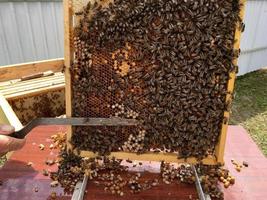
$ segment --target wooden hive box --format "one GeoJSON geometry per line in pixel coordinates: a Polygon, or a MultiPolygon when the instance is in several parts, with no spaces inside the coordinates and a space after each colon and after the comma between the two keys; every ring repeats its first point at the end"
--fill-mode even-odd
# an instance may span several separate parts
{"type": "Polygon", "coordinates": [[[64,60],[62,59],[56,59],[39,61],[5,66],[0,66],[0,92],[9,103],[20,120],[25,125],[35,118],[40,117],[53,117],[65,114],[64,113],[65,107],[64,101],[65,103],[65,82],[64,73],[61,72],[64,65],[64,60]]]}
{"type": "MultiPolygon", "coordinates": [[[[113,101],[110,105],[108,94],[110,90],[113,91],[111,86],[114,82],[113,77],[119,76],[124,78],[130,76],[129,79],[131,79],[131,73],[135,74],[137,70],[133,69],[136,65],[140,68],[142,68],[137,65],[141,65],[143,66],[142,70],[143,76],[138,78],[141,81],[136,83],[136,85],[140,86],[138,91],[135,87],[135,85],[131,88],[133,88],[130,92],[134,93],[133,95],[128,93],[129,87],[122,91],[128,95],[134,99],[135,94],[138,96],[138,92],[142,93],[143,97],[146,90],[145,85],[142,89],[140,82],[145,79],[150,76],[149,74],[157,73],[157,70],[153,71],[154,65],[158,66],[156,61],[162,62],[157,57],[142,57],[140,63],[138,60],[140,57],[138,50],[142,51],[142,49],[138,49],[142,42],[140,42],[137,46],[138,38],[130,39],[131,31],[129,31],[121,25],[115,24],[120,20],[115,13],[109,15],[109,18],[104,19],[108,21],[106,26],[111,26],[108,23],[114,22],[114,26],[118,27],[123,27],[122,30],[126,31],[120,36],[126,35],[128,39],[123,39],[124,43],[122,49],[116,49],[117,45],[116,41],[113,37],[117,37],[114,32],[110,32],[111,36],[100,35],[99,31],[96,27],[100,26],[96,23],[91,21],[95,20],[99,20],[98,23],[103,23],[98,19],[101,18],[101,13],[99,10],[105,9],[108,10],[113,5],[114,1],[96,1],[97,3],[96,5],[95,1],[90,1],[92,6],[87,6],[89,1],[69,0],[64,0],[65,35],[65,61],[66,71],[65,75],[66,79],[66,112],[67,116],[100,117],[120,116],[122,113],[117,114],[112,111],[108,111],[113,107],[116,107],[116,102],[113,101]],[[94,85],[88,85],[88,92],[90,88],[101,90],[103,89],[104,96],[100,97],[94,94],[89,92],[81,94],[79,89],[77,89],[77,84],[81,84],[83,78],[84,78],[83,83],[84,85],[92,80],[87,79],[84,73],[90,74],[92,72],[96,77],[96,83],[98,80],[101,86],[99,88],[94,85]],[[86,102],[85,105],[79,107],[78,103],[81,98],[86,102]],[[116,57],[120,52],[124,57],[121,61],[114,61],[120,57],[116,57]],[[107,45],[101,46],[101,44],[95,43],[91,38],[100,41],[107,45]],[[83,62],[81,56],[88,57],[88,60],[83,62]],[[84,38],[88,36],[89,40],[94,42],[88,43],[84,38]],[[108,76],[110,74],[105,71],[112,71],[113,76],[108,76]],[[153,63],[148,63],[154,59],[158,59],[153,63]],[[103,106],[107,105],[108,109],[104,110],[103,106]],[[133,56],[133,60],[129,61],[131,56],[133,56]],[[109,38],[114,44],[109,43],[109,38]],[[108,79],[112,79],[111,82],[105,80],[108,79]],[[101,38],[105,38],[106,40],[101,41],[101,38]],[[94,36],[92,30],[96,31],[94,36]],[[82,70],[79,66],[85,67],[82,70]],[[87,19],[83,21],[78,21],[82,19],[87,19]],[[89,46],[93,43],[97,45],[89,46]],[[148,75],[144,71],[148,70],[148,75]],[[96,28],[91,30],[91,26],[92,27],[96,28]],[[87,48],[87,44],[89,45],[88,50],[87,48]],[[88,69],[84,66],[89,66],[88,69]],[[105,97],[107,102],[104,101],[105,97]],[[82,50],[86,49],[85,51],[82,50]],[[151,69],[153,70],[149,71],[151,69]]],[[[236,76],[236,70],[232,68],[233,69],[225,69],[224,73],[226,73],[227,77],[226,83],[224,85],[225,88],[217,90],[220,97],[225,101],[220,105],[224,105],[223,108],[217,108],[221,114],[217,121],[220,124],[219,127],[220,130],[216,139],[216,144],[214,148],[210,154],[205,155],[205,157],[201,156],[197,157],[197,152],[192,156],[190,151],[186,151],[188,156],[177,156],[177,151],[167,152],[161,152],[157,153],[149,151],[143,152],[134,152],[126,151],[122,148],[111,152],[110,156],[114,156],[120,159],[146,160],[151,161],[161,161],[163,160],[167,162],[181,162],[194,163],[202,161],[205,164],[213,165],[215,164],[224,163],[223,156],[224,158],[224,152],[226,137],[229,115],[229,106],[232,100],[232,96],[234,87],[234,83],[236,76]]],[[[170,1],[170,6],[176,2],[178,7],[178,3],[182,5],[180,9],[187,9],[185,13],[191,16],[191,18],[186,15],[184,16],[186,19],[200,19],[202,17],[196,18],[201,15],[201,14],[198,8],[200,6],[202,10],[209,10],[209,15],[212,15],[211,9],[215,9],[214,13],[220,13],[218,16],[225,15],[222,19],[222,23],[228,20],[225,16],[230,16],[231,12],[230,12],[223,6],[232,4],[232,8],[234,11],[235,6],[242,5],[238,11],[239,18],[240,20],[237,19],[235,23],[231,25],[234,31],[231,31],[233,40],[230,41],[230,50],[235,53],[239,51],[240,39],[241,32],[243,25],[242,21],[244,14],[244,7],[245,1],[243,0],[238,1],[236,0],[232,1],[228,0],[224,2],[220,1],[217,5],[215,1],[211,1],[205,4],[205,5],[201,3],[205,1],[195,1],[196,3],[195,5],[193,1],[176,1],[170,1]],[[191,6],[190,2],[193,4],[191,6]],[[191,7],[186,7],[190,5],[191,7]],[[219,8],[222,10],[217,10],[219,8]]],[[[197,31],[191,32],[188,27],[193,24],[194,27],[202,25],[203,29],[199,28],[198,31],[207,31],[203,27],[205,23],[209,23],[206,17],[206,22],[200,22],[203,24],[198,24],[193,20],[191,22],[187,22],[191,25],[186,24],[182,29],[178,29],[179,23],[183,22],[182,18],[180,22],[170,28],[176,27],[178,32],[188,28],[187,32],[181,37],[192,37],[191,34],[195,34],[197,31]]],[[[69,128],[67,137],[68,139],[68,148],[70,149],[74,148],[73,143],[74,138],[76,141],[84,136],[78,134],[77,129],[73,129],[69,128]]],[[[213,50],[223,48],[221,43],[216,43],[216,41],[221,41],[226,46],[226,41],[218,39],[224,37],[224,34],[214,36],[214,40],[210,40],[209,52],[213,53],[213,50]]],[[[168,9],[165,4],[164,11],[166,15],[164,21],[160,18],[153,21],[153,26],[160,26],[167,20],[168,22],[168,12],[172,12],[172,5],[168,9]],[[162,23],[157,23],[160,21],[162,23]]],[[[192,61],[187,57],[183,57],[182,52],[183,48],[181,45],[183,43],[178,43],[180,50],[174,53],[179,59],[183,61],[188,62],[186,66],[191,66],[192,61]],[[180,54],[182,54],[182,57],[180,59],[180,54]]],[[[162,49],[161,43],[158,39],[154,37],[156,33],[148,35],[149,31],[142,33],[145,35],[143,39],[147,41],[151,38],[155,38],[153,40],[157,41],[161,49],[162,49]]],[[[219,73],[217,77],[213,74],[208,71],[205,77],[201,79],[208,79],[208,74],[210,77],[214,76],[214,82],[218,83],[223,82],[223,78],[220,77],[219,73]]],[[[81,150],[80,155],[89,157],[97,155],[93,152],[88,150],[78,149],[81,150]]],[[[237,64],[237,55],[231,57],[231,63],[226,63],[230,66],[235,67],[237,64]]],[[[125,15],[126,12],[135,13],[141,12],[138,7],[132,6],[127,12],[123,11],[125,15]]],[[[137,119],[141,118],[141,120],[145,121],[148,119],[144,117],[142,119],[142,108],[138,111],[140,116],[136,115],[133,117],[137,119]]],[[[191,44],[189,40],[179,38],[177,33],[177,40],[185,41],[189,42],[184,44],[184,46],[191,44]]],[[[204,51],[204,47],[195,46],[196,52],[204,51]]],[[[227,67],[223,65],[218,65],[214,67],[217,69],[222,70],[227,67]]],[[[178,110],[181,114],[183,111],[188,112],[189,108],[188,109],[185,105],[184,110],[178,110]]],[[[195,59],[198,55],[192,55],[192,51],[188,57],[194,57],[191,59],[195,59]]],[[[143,18],[139,18],[139,21],[145,20],[144,21],[148,20],[145,15],[143,18]]],[[[141,106],[144,110],[149,109],[145,105],[141,106]]],[[[220,27],[220,23],[213,27],[216,33],[216,26],[220,27]]],[[[143,1],[143,3],[148,2],[154,5],[152,1],[143,1]]],[[[175,61],[168,61],[166,62],[170,62],[171,67],[175,61]]],[[[189,102],[190,95],[186,95],[188,99],[185,100],[189,102]]],[[[198,76],[201,76],[201,72],[198,73],[200,74],[192,78],[198,78],[198,76]]],[[[147,103],[147,99],[142,99],[142,102],[147,103]]],[[[207,144],[203,144],[208,146],[208,139],[204,140],[207,144]]],[[[160,37],[164,37],[164,33],[160,33],[160,37]]],[[[155,110],[158,110],[157,105],[154,105],[155,110]]],[[[184,141],[181,145],[187,147],[184,141]]],[[[128,6],[125,2],[123,9],[128,6]]],[[[180,72],[178,71],[176,75],[178,78],[180,72]]],[[[177,97],[177,101],[183,98],[181,97],[177,97]]],[[[108,28],[104,29],[100,31],[100,32],[104,30],[107,32],[108,28]]],[[[127,27],[131,27],[132,25],[126,24],[127,27]]],[[[190,143],[190,140],[182,140],[190,143]]],[[[169,145],[168,144],[164,144],[164,148],[169,145]]],[[[206,108],[207,114],[210,110],[206,108]]],[[[117,92],[115,95],[115,100],[117,97],[117,92]]],[[[156,12],[160,10],[160,9],[151,12],[156,12]]],[[[134,32],[138,29],[134,29],[132,31],[134,32]]],[[[118,4],[118,0],[114,2],[118,4]]],[[[144,6],[140,2],[141,7],[144,6]]],[[[175,56],[171,57],[175,60],[175,56]]],[[[206,68],[202,68],[203,72],[206,68]]],[[[183,73],[187,73],[186,69],[183,73]]],[[[127,101],[127,97],[123,100],[127,101]]],[[[200,125],[196,124],[196,128],[200,125]]],[[[185,130],[186,134],[189,130],[185,130]]],[[[148,11],[151,8],[147,7],[148,11]]],[[[225,27],[226,32],[228,27],[225,27]]],[[[160,136],[162,134],[157,132],[160,136]]],[[[148,134],[153,135],[152,132],[148,134]]],[[[75,148],[77,150],[77,143],[75,148]]],[[[144,130],[150,130],[149,128],[144,130]]],[[[205,138],[204,134],[202,137],[205,138]]],[[[102,13],[103,17],[105,15],[102,13]]],[[[229,30],[232,28],[230,26],[229,30]]],[[[167,40],[171,38],[170,36],[167,40]]],[[[203,87],[203,92],[205,89],[203,87]]],[[[215,61],[217,58],[214,58],[215,61]]],[[[158,141],[153,142],[157,143],[158,141]]],[[[139,38],[141,37],[139,34],[139,38]]],[[[160,57],[161,53],[158,57],[160,57]]],[[[184,81],[182,78],[182,82],[184,81]]],[[[125,118],[129,118],[129,114],[128,117],[125,118]]],[[[199,142],[195,142],[196,144],[199,142]]],[[[132,22],[135,23],[139,22],[132,22]]],[[[205,34],[209,35],[208,33],[205,34]]]]}

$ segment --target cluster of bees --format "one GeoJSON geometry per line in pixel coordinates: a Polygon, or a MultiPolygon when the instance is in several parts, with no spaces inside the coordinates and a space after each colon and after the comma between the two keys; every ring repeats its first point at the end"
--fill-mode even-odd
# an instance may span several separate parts
{"type": "MultiPolygon", "coordinates": [[[[51,184],[54,182],[59,183],[64,189],[65,193],[72,194],[77,183],[83,180],[83,176],[86,174],[91,182],[104,190],[104,191],[114,195],[123,196],[129,193],[136,194],[162,185],[179,184],[195,184],[195,180],[196,178],[190,165],[185,164],[177,165],[169,164],[171,163],[162,162],[160,166],[160,173],[155,177],[147,179],[142,177],[146,176],[146,172],[134,172],[129,170],[136,165],[142,166],[142,163],[135,164],[133,161],[127,160],[128,165],[125,165],[124,161],[119,159],[104,157],[106,156],[101,157],[89,158],[85,157],[83,158],[65,150],[61,151],[58,172],[49,173],[53,181],[51,184]]],[[[212,199],[223,200],[223,193],[220,188],[219,183],[220,182],[227,188],[235,183],[235,178],[230,175],[229,171],[219,166],[214,166],[198,165],[196,168],[200,176],[200,182],[205,193],[210,195],[212,199]]]]}
{"type": "MultiPolygon", "coordinates": [[[[84,175],[88,176],[89,180],[99,187],[101,187],[104,191],[114,195],[123,196],[129,193],[139,193],[164,184],[166,185],[175,184],[195,184],[195,180],[196,178],[190,165],[186,164],[177,165],[165,162],[161,162],[160,165],[159,174],[146,179],[146,172],[138,170],[134,173],[133,169],[138,169],[145,168],[144,163],[130,160],[122,160],[114,158],[110,158],[105,156],[100,156],[93,158],[81,157],[75,154],[71,151],[67,151],[66,144],[66,135],[63,133],[59,133],[52,136],[53,142],[53,148],[57,148],[60,152],[57,159],[58,169],[56,172],[42,172],[46,176],[50,176],[52,180],[51,187],[55,187],[60,184],[64,189],[65,193],[72,194],[77,183],[83,180],[84,175]]],[[[218,185],[220,181],[226,189],[235,183],[235,178],[225,169],[220,166],[208,166],[200,164],[196,166],[204,192],[209,195],[214,199],[223,200],[223,193],[218,185]]],[[[246,162],[242,165],[249,166],[246,162]]]]}
{"type": "Polygon", "coordinates": [[[57,172],[52,174],[52,179],[58,181],[64,188],[66,193],[72,193],[78,181],[82,181],[83,175],[87,175],[90,181],[97,185],[101,187],[106,191],[123,197],[126,192],[137,193],[150,189],[159,185],[160,184],[170,184],[175,182],[173,181],[180,181],[186,183],[190,183],[194,182],[194,176],[191,168],[183,165],[180,168],[174,167],[167,163],[161,163],[161,175],[156,178],[150,180],[146,180],[142,179],[144,172],[132,172],[127,175],[129,176],[122,175],[129,171],[128,170],[129,166],[123,165],[121,160],[113,158],[104,157],[88,158],[82,158],[77,156],[70,152],[68,154],[66,151],[61,154],[64,159],[61,159],[59,163],[59,168],[57,172]],[[162,176],[162,182],[160,176],[162,176]]]}
{"type": "Polygon", "coordinates": [[[116,130],[105,127],[98,129],[76,128],[71,141],[74,147],[80,150],[94,151],[103,154],[108,154],[112,151],[126,150],[134,152],[145,153],[152,148],[167,149],[171,152],[179,152],[179,157],[187,158],[191,156],[201,159],[209,154],[213,154],[218,140],[224,119],[224,111],[228,109],[230,102],[226,102],[227,86],[229,74],[238,68],[232,62],[238,55],[240,51],[233,50],[235,30],[242,23],[239,17],[240,5],[239,0],[194,0],[116,0],[112,1],[98,1],[85,5],[80,11],[75,13],[75,23],[73,41],[74,59],[71,67],[72,87],[72,108],[73,116],[96,117],[112,117],[134,118],[141,122],[141,126],[125,130],[121,129],[116,130]],[[134,138],[138,138],[137,143],[133,142],[134,146],[129,145],[134,138]],[[139,129],[144,130],[144,134],[140,136],[139,129]],[[126,136],[116,138],[116,134],[126,136]]]}
{"type": "Polygon", "coordinates": [[[63,90],[56,90],[58,91],[54,91],[42,94],[16,99],[9,100],[9,102],[12,107],[12,108],[22,123],[22,124],[26,125],[28,123],[32,120],[39,117],[53,117],[63,115],[65,112],[65,106],[64,99],[65,101],[64,92],[61,91],[63,90]]]}

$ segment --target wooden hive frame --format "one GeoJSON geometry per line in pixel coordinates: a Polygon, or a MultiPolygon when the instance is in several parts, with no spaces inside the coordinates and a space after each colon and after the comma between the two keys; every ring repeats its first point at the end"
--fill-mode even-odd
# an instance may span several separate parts
{"type": "Polygon", "coordinates": [[[23,63],[11,65],[0,66],[0,92],[3,96],[9,103],[12,107],[17,116],[21,121],[24,124],[28,123],[32,118],[45,114],[46,108],[41,106],[37,107],[41,109],[33,109],[41,102],[47,102],[47,105],[49,105],[49,113],[54,116],[64,114],[64,108],[63,108],[65,100],[64,94],[65,86],[64,73],[62,73],[64,65],[64,58],[56,58],[58,59],[53,59],[23,63]],[[51,102],[47,101],[42,97],[46,96],[51,102]],[[52,105],[52,102],[58,102],[57,103],[52,105]],[[58,98],[52,98],[58,96],[58,98]]]}
{"type": "MultiPolygon", "coordinates": [[[[71,82],[70,67],[73,60],[73,49],[71,45],[71,41],[73,33],[73,25],[74,21],[73,16],[74,12],[72,8],[72,0],[64,0],[64,51],[65,63],[66,71],[65,69],[66,89],[66,113],[67,117],[72,117],[71,100],[71,82]]],[[[121,152],[111,152],[110,156],[113,157],[113,156],[119,159],[127,159],[145,161],[163,161],[177,163],[189,163],[193,164],[198,162],[197,158],[192,157],[185,159],[184,158],[180,159],[177,158],[177,154],[173,153],[154,153],[150,152],[148,153],[140,154],[125,152],[119,151],[121,152]]],[[[228,123],[228,119],[227,122],[223,123],[220,134],[218,143],[215,148],[215,155],[206,157],[202,161],[203,164],[212,165],[220,164],[224,164],[224,154],[228,123]]],[[[235,70],[229,74],[229,79],[227,87],[228,92],[226,96],[226,102],[231,101],[233,92],[236,75],[235,70]]],[[[241,33],[241,27],[237,25],[235,32],[235,39],[234,50],[239,50],[240,45],[241,33]]],[[[72,146],[70,142],[72,135],[72,131],[71,127],[68,127],[67,132],[67,145],[68,149],[72,149],[72,146]]],[[[245,4],[246,0],[239,0],[242,5],[239,15],[242,21],[243,20],[244,14],[245,4]]],[[[80,155],[83,157],[93,157],[97,155],[93,152],[87,151],[81,151],[80,155]]],[[[229,119],[230,114],[229,111],[224,111],[224,118],[229,119]]],[[[237,66],[237,58],[233,60],[233,64],[237,66]]]]}
{"type": "Polygon", "coordinates": [[[20,99],[24,97],[29,97],[45,93],[54,91],[63,90],[65,86],[63,74],[59,73],[62,71],[64,63],[64,58],[57,58],[59,59],[54,59],[38,61],[18,64],[2,66],[0,66],[0,90],[4,97],[8,100],[13,100],[20,99]],[[45,74],[48,73],[57,73],[52,76],[48,76],[42,75],[38,77],[33,76],[41,73],[45,74]],[[26,80],[21,81],[25,77],[33,77],[26,80]]]}

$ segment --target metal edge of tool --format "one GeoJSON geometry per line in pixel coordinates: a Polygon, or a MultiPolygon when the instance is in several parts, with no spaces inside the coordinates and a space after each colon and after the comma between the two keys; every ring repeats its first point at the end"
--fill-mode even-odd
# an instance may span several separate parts
{"type": "Polygon", "coordinates": [[[74,192],[72,196],[72,199],[70,200],[83,200],[85,192],[86,186],[87,186],[88,176],[85,175],[83,180],[81,183],[81,181],[76,184],[74,192]]]}
{"type": "Polygon", "coordinates": [[[198,194],[199,199],[202,200],[211,200],[210,196],[209,195],[204,193],[202,188],[198,174],[194,165],[191,165],[193,171],[195,175],[195,183],[198,194]]]}
{"type": "Polygon", "coordinates": [[[9,135],[9,136],[21,139],[25,137],[31,130],[38,126],[43,125],[63,125],[84,126],[130,126],[137,125],[138,121],[134,119],[126,119],[117,117],[103,118],[79,118],[75,117],[73,118],[38,118],[34,119],[21,129],[17,131],[10,134],[9,135]]]}

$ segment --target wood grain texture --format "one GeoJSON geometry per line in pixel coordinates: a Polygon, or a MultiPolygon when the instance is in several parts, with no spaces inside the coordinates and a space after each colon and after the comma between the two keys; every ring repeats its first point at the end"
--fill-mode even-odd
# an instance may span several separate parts
{"type": "Polygon", "coordinates": [[[14,112],[9,104],[2,94],[0,92],[0,124],[9,124],[13,126],[14,126],[15,130],[19,130],[23,127],[21,123],[14,112]]]}
{"type": "MultiPolygon", "coordinates": [[[[198,198],[196,188],[192,185],[185,184],[181,183],[174,183],[167,185],[163,183],[161,183],[157,186],[145,191],[136,194],[132,194],[129,189],[126,189],[124,196],[113,195],[108,191],[105,192],[103,186],[99,186],[92,182],[89,182],[87,186],[87,193],[84,198],[84,200],[129,200],[127,199],[136,200],[191,200],[195,200],[198,198]]],[[[160,180],[161,178],[159,174],[145,172],[139,180],[143,182],[147,180],[152,180],[156,178],[160,180]]]]}
{"type": "Polygon", "coordinates": [[[65,81],[64,74],[60,72],[58,72],[51,76],[37,78],[29,80],[23,81],[17,80],[4,82],[0,83],[0,91],[7,100],[12,100],[16,99],[35,95],[49,92],[62,89],[63,91],[65,86],[65,81]]]}
{"type": "Polygon", "coordinates": [[[42,61],[25,63],[21,64],[11,65],[4,66],[0,66],[0,80],[1,82],[15,79],[18,79],[24,76],[26,76],[34,74],[41,72],[49,71],[50,70],[54,72],[58,72],[62,70],[64,65],[64,61],[62,57],[58,59],[46,60],[42,61]]]}
{"type": "Polygon", "coordinates": [[[3,184],[0,188],[0,200],[46,200],[50,199],[49,196],[52,191],[56,191],[58,196],[62,193],[62,197],[56,199],[70,199],[70,196],[63,195],[63,189],[59,187],[55,188],[56,189],[50,187],[50,178],[42,174],[42,169],[48,169],[54,172],[57,168],[56,164],[50,167],[45,164],[45,159],[55,159],[58,153],[58,150],[50,150],[49,146],[52,142],[50,136],[58,132],[65,131],[66,128],[61,126],[55,126],[51,127],[39,127],[33,130],[27,137],[27,141],[24,147],[20,151],[14,152],[10,158],[4,166],[0,171],[0,178],[3,182],[3,184]],[[39,144],[44,144],[45,146],[43,151],[38,148],[39,144]],[[27,166],[28,161],[34,164],[31,166],[27,166]],[[34,187],[38,187],[38,192],[34,192],[34,187]]]}
{"type": "MultiPolygon", "coordinates": [[[[57,151],[47,148],[52,141],[48,138],[57,132],[66,131],[66,127],[60,126],[51,126],[47,127],[39,127],[35,129],[28,135],[26,145],[20,150],[14,153],[2,169],[0,169],[0,180],[3,180],[3,184],[0,188],[0,200],[48,200],[50,192],[53,190],[59,195],[63,191],[60,187],[53,189],[50,186],[50,182],[49,178],[42,175],[41,170],[48,168],[43,161],[47,158],[52,158],[57,155],[57,151]],[[44,151],[40,151],[38,147],[41,142],[46,146],[44,151]],[[36,185],[40,190],[36,193],[32,191],[36,185]],[[26,165],[29,161],[33,162],[32,168],[26,165]]],[[[230,172],[236,179],[235,185],[227,189],[224,189],[225,200],[266,200],[267,192],[267,160],[245,130],[240,126],[229,126],[225,155],[226,166],[230,172]],[[232,157],[241,164],[245,159],[249,164],[249,168],[242,168],[241,172],[237,172],[231,162],[232,157]]],[[[194,190],[185,185],[169,185],[159,186],[140,194],[133,194],[125,195],[124,198],[111,195],[107,192],[103,192],[103,188],[95,186],[93,182],[88,182],[87,195],[84,200],[122,200],[126,199],[137,200],[178,200],[189,199],[187,194],[194,194],[194,190]]],[[[65,200],[70,200],[72,197],[64,195],[56,199],[65,200]]],[[[56,170],[56,166],[48,167],[52,170],[56,170]]],[[[149,176],[159,176],[155,173],[149,176]]]]}
{"type": "MultiPolygon", "coordinates": [[[[56,168],[56,165],[49,167],[45,165],[45,159],[49,158],[50,159],[56,158],[58,151],[56,150],[51,150],[48,148],[52,141],[51,141],[50,136],[58,132],[66,131],[66,127],[62,126],[40,126],[32,131],[27,137],[27,143],[22,149],[12,154],[12,156],[0,171],[0,178],[3,182],[3,184],[0,188],[0,200],[40,200],[49,199],[49,195],[52,191],[56,191],[58,195],[62,194],[62,196],[56,199],[65,200],[71,200],[70,196],[63,195],[63,192],[62,188],[58,187],[54,189],[50,187],[50,181],[48,177],[42,175],[42,169],[48,169],[55,172],[56,168]],[[38,146],[40,144],[45,144],[45,148],[42,152],[38,146]],[[38,187],[39,191],[35,192],[33,191],[34,187],[38,187]],[[33,166],[27,166],[27,162],[32,162],[33,166]]],[[[120,197],[114,196],[107,192],[105,193],[101,187],[97,187],[94,183],[89,181],[87,189],[88,196],[84,199],[93,199],[97,200],[104,199],[132,199],[137,200],[144,199],[156,199],[161,200],[171,199],[169,200],[179,199],[184,200],[189,198],[189,194],[196,198],[196,192],[194,185],[178,184],[170,184],[172,185],[161,184],[153,189],[144,192],[140,194],[132,194],[130,193],[124,197],[120,197]]],[[[160,178],[158,173],[154,173],[159,171],[159,164],[154,163],[145,169],[154,172],[152,173],[145,173],[144,180],[154,178],[160,178]]]]}
{"type": "MultiPolygon", "coordinates": [[[[217,145],[215,153],[217,158],[217,162],[223,164],[224,162],[224,155],[226,138],[228,125],[228,121],[227,119],[226,123],[222,122],[222,127],[219,139],[218,145],[217,145]]],[[[232,101],[232,97],[234,89],[234,85],[236,77],[236,73],[235,71],[231,73],[230,72],[227,88],[228,93],[226,96],[226,103],[230,101],[232,101]]],[[[241,29],[239,25],[236,28],[235,33],[235,37],[234,50],[239,50],[240,46],[241,36],[241,29]]],[[[245,4],[246,0],[240,0],[240,2],[242,6],[239,14],[242,21],[243,21],[245,9],[245,4]]],[[[225,118],[229,119],[230,115],[229,111],[225,111],[224,114],[224,118],[225,118]]],[[[236,65],[238,60],[237,58],[233,60],[233,64],[236,65]]]]}
{"type": "Polygon", "coordinates": [[[34,90],[25,91],[18,93],[14,93],[6,96],[8,100],[13,100],[28,97],[35,96],[41,94],[43,94],[60,90],[62,90],[63,93],[66,85],[64,83],[60,83],[62,84],[54,85],[52,84],[44,87],[33,89],[34,90]]]}
{"type": "MultiPolygon", "coordinates": [[[[132,160],[149,161],[159,161],[159,162],[163,160],[167,162],[180,163],[190,163],[194,164],[198,162],[197,161],[196,158],[191,157],[186,159],[179,159],[177,158],[177,154],[173,153],[155,153],[151,152],[142,154],[131,153],[125,152],[111,152],[110,157],[115,157],[119,159],[128,159],[132,160]]],[[[202,160],[203,164],[212,165],[216,165],[217,163],[216,157],[214,157],[210,156],[202,160]]],[[[94,157],[97,155],[92,152],[86,151],[81,151],[80,155],[83,157],[94,157]]]]}
{"type": "MultiPolygon", "coordinates": [[[[73,58],[73,51],[71,47],[71,34],[73,21],[72,18],[72,0],[65,0],[63,1],[64,11],[64,54],[65,72],[65,91],[66,111],[66,116],[71,118],[72,114],[71,103],[71,96],[72,98],[71,91],[71,80],[70,69],[73,58]]],[[[67,139],[68,143],[67,144],[67,148],[71,150],[72,146],[69,141],[71,140],[72,130],[70,126],[68,129],[67,127],[67,139]]]]}

